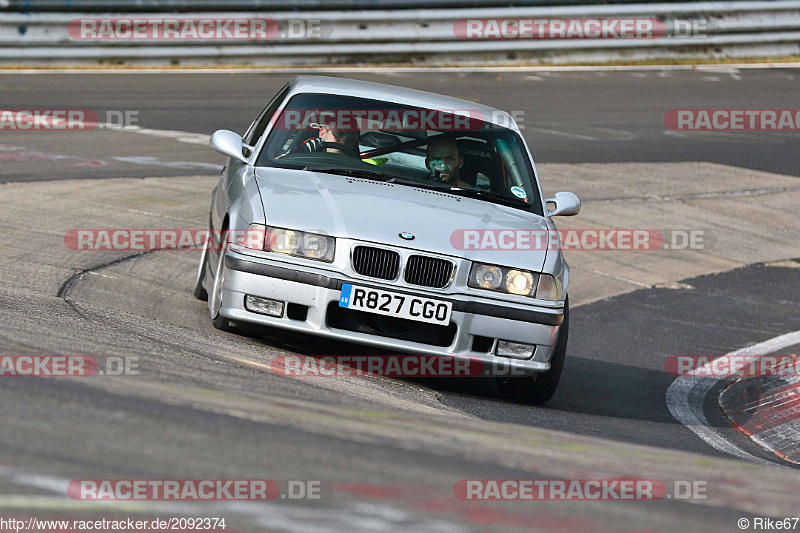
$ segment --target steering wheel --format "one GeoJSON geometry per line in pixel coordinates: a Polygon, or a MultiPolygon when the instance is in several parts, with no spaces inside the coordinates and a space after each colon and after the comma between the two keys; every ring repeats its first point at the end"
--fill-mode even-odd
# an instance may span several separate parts
{"type": "Polygon", "coordinates": [[[329,148],[340,150],[343,153],[359,160],[361,160],[360,153],[340,143],[332,142],[328,142],[320,138],[312,138],[303,143],[298,150],[301,152],[324,152],[329,148]]]}
{"type": "Polygon", "coordinates": [[[346,154],[357,159],[361,160],[360,153],[356,152],[351,148],[344,145],[340,143],[335,143],[325,142],[325,149],[330,148],[337,149],[346,154]]]}

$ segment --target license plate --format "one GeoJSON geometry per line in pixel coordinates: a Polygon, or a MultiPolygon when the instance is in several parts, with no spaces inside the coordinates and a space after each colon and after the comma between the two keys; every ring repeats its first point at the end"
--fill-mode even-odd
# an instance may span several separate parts
{"type": "Polygon", "coordinates": [[[340,307],[372,313],[439,325],[449,325],[452,308],[452,303],[438,300],[387,291],[344,284],[341,291],[339,302],[340,307]]]}

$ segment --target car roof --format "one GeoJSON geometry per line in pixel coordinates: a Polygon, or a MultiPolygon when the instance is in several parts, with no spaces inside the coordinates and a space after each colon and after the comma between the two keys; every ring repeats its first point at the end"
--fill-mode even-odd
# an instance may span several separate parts
{"type": "Polygon", "coordinates": [[[482,120],[518,131],[518,127],[513,119],[508,113],[491,107],[466,100],[450,97],[428,92],[391,85],[365,81],[325,76],[300,75],[292,79],[291,84],[293,93],[318,93],[360,97],[376,100],[436,110],[468,110],[480,113],[482,120]]]}

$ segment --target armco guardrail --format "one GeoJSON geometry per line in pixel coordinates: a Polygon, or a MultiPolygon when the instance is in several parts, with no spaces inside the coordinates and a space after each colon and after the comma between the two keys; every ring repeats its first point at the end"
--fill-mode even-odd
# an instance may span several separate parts
{"type": "Polygon", "coordinates": [[[700,57],[755,57],[800,55],[800,0],[749,2],[715,2],[458,9],[383,10],[313,12],[91,15],[74,13],[30,14],[0,13],[0,62],[21,64],[48,63],[248,64],[261,65],[336,64],[374,62],[436,64],[592,62],[700,57]],[[559,20],[603,20],[648,19],[661,29],[649,38],[593,38],[573,33],[571,38],[542,38],[533,34],[514,39],[513,32],[500,35],[487,30],[475,37],[464,33],[466,21],[495,21],[495,28],[536,28],[532,23],[559,20]],[[165,39],[163,34],[135,40],[117,29],[132,28],[135,20],[163,28],[165,18],[183,28],[201,20],[259,22],[262,34],[245,34],[243,39],[227,38],[206,40],[192,37],[165,39]],[[104,34],[102,20],[121,18],[127,26],[113,26],[114,32],[104,34]]]}
{"type": "Polygon", "coordinates": [[[323,10],[402,9],[489,7],[521,7],[559,5],[612,4],[633,3],[650,3],[649,0],[111,0],[30,0],[0,0],[0,11],[35,12],[65,12],[104,13],[110,10],[121,13],[138,12],[217,12],[221,11],[232,12],[270,10],[274,11],[323,10]]]}

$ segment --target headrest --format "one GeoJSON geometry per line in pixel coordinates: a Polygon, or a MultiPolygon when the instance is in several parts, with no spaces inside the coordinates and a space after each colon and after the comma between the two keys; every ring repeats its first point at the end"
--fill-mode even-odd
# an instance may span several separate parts
{"type": "Polygon", "coordinates": [[[464,161],[463,167],[460,172],[460,178],[471,186],[475,187],[477,180],[477,174],[481,173],[487,176],[491,176],[496,175],[498,169],[497,156],[491,145],[485,142],[471,139],[460,139],[456,141],[464,161]]]}

